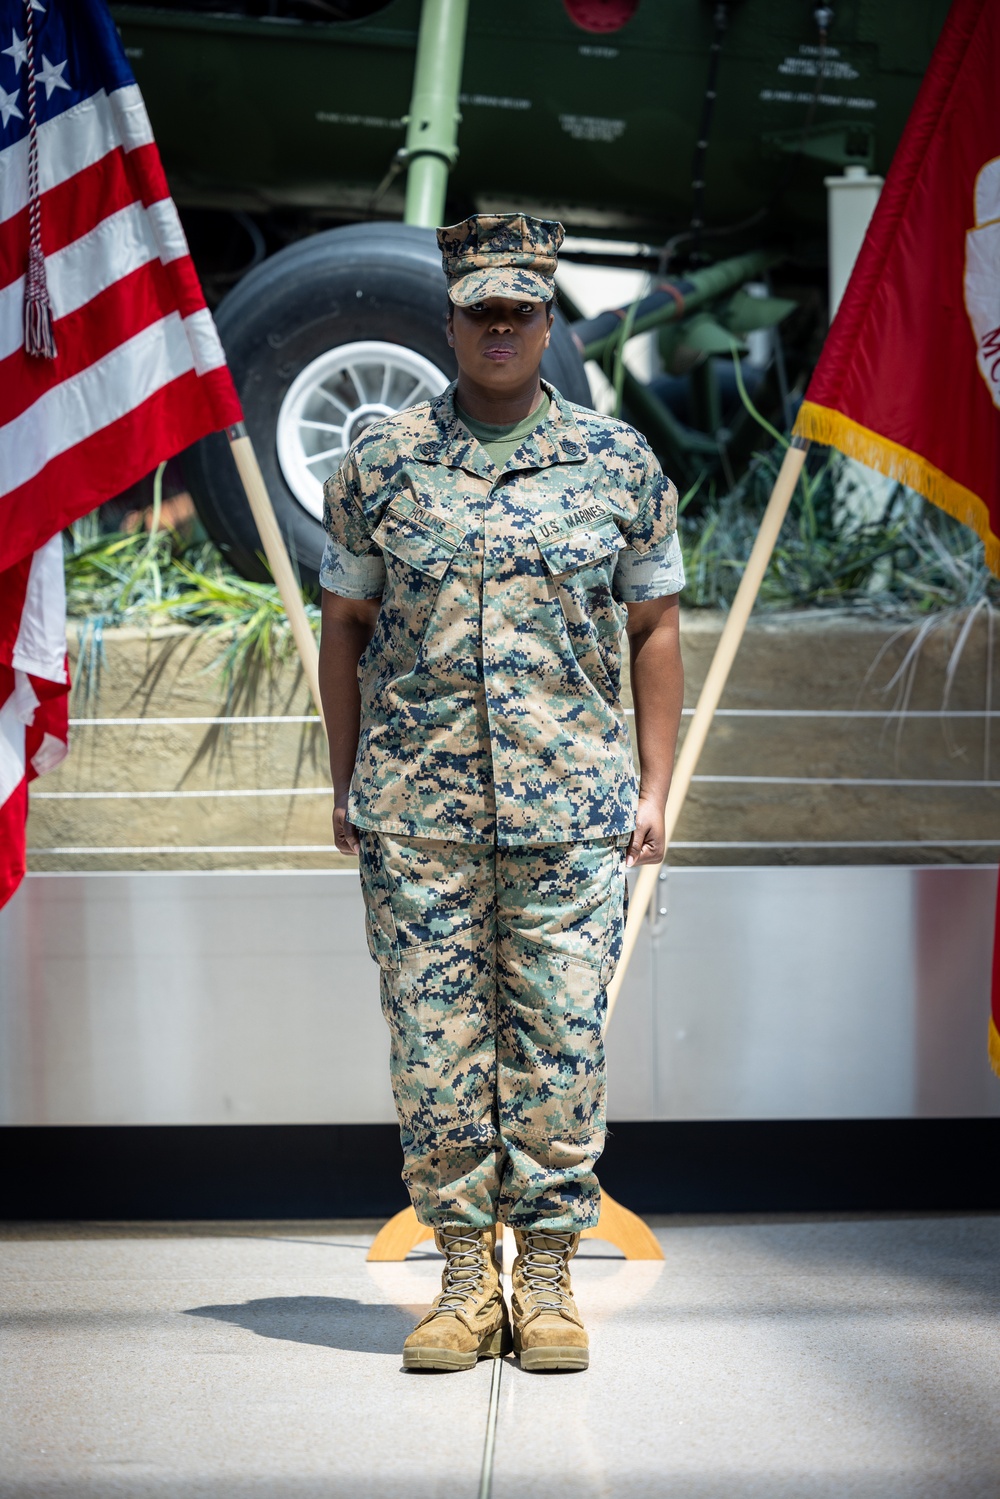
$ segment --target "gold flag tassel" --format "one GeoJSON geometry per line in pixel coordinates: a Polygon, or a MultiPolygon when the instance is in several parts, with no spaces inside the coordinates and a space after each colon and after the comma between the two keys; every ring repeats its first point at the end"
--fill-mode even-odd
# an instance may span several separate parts
{"type": "Polygon", "coordinates": [[[33,0],[25,0],[29,121],[28,184],[29,216],[29,249],[25,291],[24,318],[24,343],[27,354],[54,360],[57,352],[54,335],[52,311],[47,282],[44,256],[41,239],[41,214],[39,182],[33,16],[33,0]]]}

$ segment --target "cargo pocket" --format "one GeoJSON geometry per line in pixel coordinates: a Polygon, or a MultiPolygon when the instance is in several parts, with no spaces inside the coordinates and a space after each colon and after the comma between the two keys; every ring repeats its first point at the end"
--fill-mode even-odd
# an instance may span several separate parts
{"type": "Polygon", "coordinates": [[[591,568],[616,556],[627,545],[611,515],[599,521],[550,538],[544,535],[545,527],[535,527],[534,534],[548,572],[554,579],[583,568],[591,568]]]}
{"type": "Polygon", "coordinates": [[[595,523],[552,537],[544,535],[546,526],[536,527],[533,533],[561,610],[567,637],[576,661],[593,684],[608,701],[616,701],[620,690],[620,637],[628,614],[613,598],[612,579],[617,554],[627,546],[611,515],[595,523]]]}
{"type": "Polygon", "coordinates": [[[444,579],[454,556],[465,539],[465,532],[437,515],[411,503],[395,502],[386,512],[372,539],[382,552],[386,567],[386,583],[377,633],[379,638],[378,649],[396,672],[410,672],[425,637],[444,579]]]}
{"type": "Polygon", "coordinates": [[[622,953],[624,932],[628,912],[629,894],[625,865],[627,844],[618,848],[619,862],[613,880],[613,890],[608,903],[609,909],[608,921],[605,929],[600,970],[600,986],[605,991],[613,978],[622,953]]]}
{"type": "Polygon", "coordinates": [[[358,830],[360,843],[360,874],[365,913],[365,928],[370,953],[381,969],[394,970],[400,967],[399,945],[392,909],[390,880],[379,835],[371,830],[358,830]]]}
{"type": "Polygon", "coordinates": [[[381,550],[388,553],[407,568],[418,571],[439,583],[443,578],[455,553],[464,539],[465,532],[442,518],[417,506],[407,509],[394,503],[386,512],[372,539],[381,550]]]}

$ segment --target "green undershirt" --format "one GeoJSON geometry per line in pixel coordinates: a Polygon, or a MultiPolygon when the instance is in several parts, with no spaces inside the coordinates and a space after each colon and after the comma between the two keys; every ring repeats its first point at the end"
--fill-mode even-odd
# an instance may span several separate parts
{"type": "Polygon", "coordinates": [[[525,438],[547,418],[551,399],[543,392],[541,402],[530,414],[515,424],[493,425],[476,421],[469,416],[456,404],[456,411],[462,422],[485,450],[493,463],[499,469],[503,469],[525,438]]]}

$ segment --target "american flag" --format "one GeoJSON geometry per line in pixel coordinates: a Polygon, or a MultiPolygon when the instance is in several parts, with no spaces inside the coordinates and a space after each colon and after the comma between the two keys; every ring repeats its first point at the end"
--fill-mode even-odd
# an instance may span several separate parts
{"type": "Polygon", "coordinates": [[[0,0],[0,905],[10,895],[23,874],[27,781],[59,761],[67,743],[65,617],[60,530],[200,437],[242,420],[239,403],[164,175],[142,99],[104,0],[0,0]],[[44,343],[50,328],[55,357],[26,349],[44,343]]]}

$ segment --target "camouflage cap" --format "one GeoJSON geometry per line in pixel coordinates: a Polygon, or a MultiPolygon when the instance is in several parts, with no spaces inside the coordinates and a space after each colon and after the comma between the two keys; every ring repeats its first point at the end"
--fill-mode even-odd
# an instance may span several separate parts
{"type": "Polygon", "coordinates": [[[557,262],[557,253],[564,237],[564,227],[556,221],[535,219],[523,214],[478,214],[454,226],[437,229],[437,235],[451,301],[460,306],[468,306],[490,297],[502,297],[531,302],[549,302],[554,294],[553,278],[557,262]]]}

